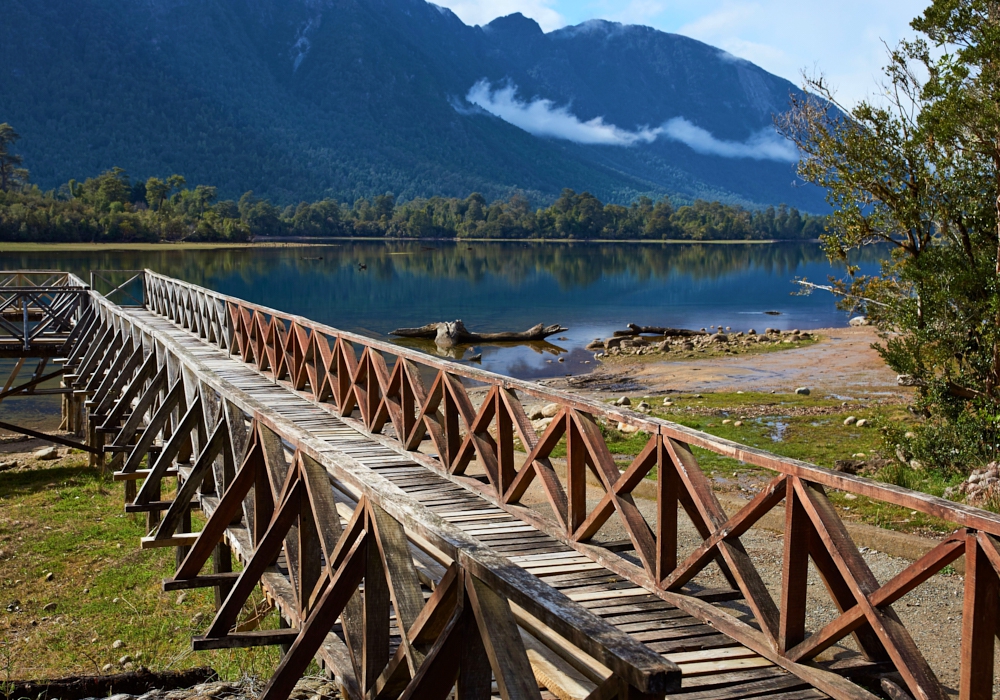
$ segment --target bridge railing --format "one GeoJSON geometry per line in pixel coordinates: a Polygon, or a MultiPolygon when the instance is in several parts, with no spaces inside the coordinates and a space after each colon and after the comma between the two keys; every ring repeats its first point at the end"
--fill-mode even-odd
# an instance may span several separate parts
{"type": "Polygon", "coordinates": [[[377,472],[331,452],[329,444],[255,398],[254,389],[268,388],[269,381],[229,383],[223,370],[168,333],[95,293],[95,323],[86,339],[75,345],[67,360],[75,387],[87,396],[89,426],[125,487],[127,512],[146,513],[149,534],[142,547],[177,547],[177,572],[163,584],[167,590],[215,587],[218,612],[204,635],[193,640],[196,649],[285,644],[291,646],[265,692],[266,700],[284,700],[315,653],[335,672],[348,698],[443,697],[458,678],[460,697],[490,697],[492,676],[504,700],[541,697],[519,626],[528,617],[563,641],[563,652],[594,666],[592,699],[651,700],[680,689],[680,668],[468,536],[463,530],[424,507],[377,472]],[[260,583],[292,629],[237,631],[234,627],[248,594],[260,583]],[[200,532],[191,532],[191,508],[200,507],[208,519],[200,532]],[[164,501],[165,478],[179,481],[173,499],[164,501]],[[231,551],[245,564],[240,572],[232,572],[231,551]],[[394,652],[390,636],[401,638],[394,652]],[[418,556],[424,569],[414,571],[418,556]],[[202,573],[211,557],[212,571],[202,573]]]}
{"type": "Polygon", "coordinates": [[[478,491],[494,503],[699,618],[836,698],[872,697],[868,692],[811,661],[850,635],[864,658],[895,671],[909,695],[926,700],[947,698],[947,693],[891,605],[964,555],[966,568],[961,649],[961,698],[992,698],[994,642],[1000,620],[997,602],[1000,579],[1000,515],[892,485],[818,467],[626,410],[429,356],[215,292],[148,271],[144,277],[149,308],[225,350],[377,437],[404,449],[439,472],[478,491]],[[825,492],[834,489],[924,513],[957,526],[934,549],[887,582],[878,582],[825,492]],[[726,514],[694,454],[695,447],[773,471],[775,476],[761,493],[734,515],[726,514]],[[782,506],[784,511],[784,555],[781,588],[776,601],[740,538],[764,516],[782,506]],[[685,591],[685,586],[714,561],[753,614],[753,625],[685,591]],[[840,615],[820,630],[806,630],[807,572],[812,561],[840,615]],[[617,467],[601,426],[628,425],[647,437],[644,449],[623,471],[617,467]],[[630,539],[631,558],[594,542],[593,537],[612,516],[618,516],[630,539]],[[658,514],[651,524],[640,512],[631,494],[645,478],[655,481],[658,514]],[[522,403],[527,399],[557,404],[558,410],[542,434],[536,433],[522,403]],[[681,559],[677,529],[682,508],[702,536],[702,544],[681,559]],[[520,503],[531,483],[538,482],[552,510],[548,515],[520,503]],[[588,471],[604,492],[595,506],[587,501],[588,471]],[[470,386],[485,388],[485,398],[476,406],[468,394],[470,386]],[[418,451],[428,435],[434,452],[418,451]],[[552,457],[565,453],[565,473],[552,457]]]}
{"type": "Polygon", "coordinates": [[[27,356],[36,351],[41,354],[52,354],[60,349],[86,311],[89,305],[89,289],[83,281],[73,274],[57,271],[0,271],[0,352],[8,356],[27,356]]]}

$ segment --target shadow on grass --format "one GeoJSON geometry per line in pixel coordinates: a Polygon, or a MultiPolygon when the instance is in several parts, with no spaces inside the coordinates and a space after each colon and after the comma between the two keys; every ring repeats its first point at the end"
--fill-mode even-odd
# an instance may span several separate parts
{"type": "Polygon", "coordinates": [[[88,466],[54,466],[47,468],[38,468],[27,471],[5,473],[0,481],[0,497],[7,498],[22,496],[40,492],[48,488],[70,481],[77,483],[96,481],[107,481],[100,476],[99,471],[88,466]]]}

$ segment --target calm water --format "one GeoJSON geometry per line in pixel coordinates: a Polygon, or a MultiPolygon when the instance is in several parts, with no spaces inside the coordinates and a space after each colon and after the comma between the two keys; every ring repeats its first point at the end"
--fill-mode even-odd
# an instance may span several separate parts
{"type": "MultiPolygon", "coordinates": [[[[302,315],[341,328],[384,339],[398,326],[419,326],[433,321],[462,319],[472,331],[522,330],[538,323],[560,323],[570,330],[534,347],[480,347],[457,351],[466,356],[482,351],[482,367],[524,379],[587,372],[596,365],[584,345],[595,337],[605,337],[629,323],[691,328],[730,326],[735,330],[769,327],[802,329],[843,326],[849,317],[836,309],[828,292],[794,297],[796,277],[824,284],[829,275],[843,272],[828,263],[818,244],[654,245],[349,242],[338,245],[202,251],[133,251],[1,253],[0,268],[61,269],[75,272],[86,279],[90,269],[151,269],[238,297],[302,315]]],[[[879,262],[874,253],[858,261],[864,271],[872,271],[879,262]]],[[[433,352],[433,344],[420,347],[433,352]]]]}

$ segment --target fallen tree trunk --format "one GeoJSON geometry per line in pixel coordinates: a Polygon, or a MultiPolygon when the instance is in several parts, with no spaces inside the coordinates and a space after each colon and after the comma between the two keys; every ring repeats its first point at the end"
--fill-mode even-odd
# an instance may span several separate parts
{"type": "Polygon", "coordinates": [[[45,697],[56,698],[63,700],[76,700],[80,698],[99,698],[118,694],[141,695],[153,690],[170,690],[186,688],[206,682],[217,675],[213,669],[205,667],[180,671],[151,672],[144,669],[137,671],[114,675],[92,676],[80,676],[62,679],[31,681],[12,681],[6,685],[0,693],[0,697],[9,699],[45,697]]]}
{"type": "Polygon", "coordinates": [[[650,334],[658,336],[689,337],[708,335],[707,331],[648,326],[640,326],[636,324],[630,323],[626,325],[629,330],[614,331],[614,337],[624,337],[635,336],[645,334],[650,334]]]}
{"type": "Polygon", "coordinates": [[[433,323],[417,328],[402,328],[392,331],[391,335],[410,338],[433,339],[439,347],[450,347],[456,345],[489,342],[522,342],[543,340],[550,336],[568,329],[558,324],[546,326],[539,324],[524,331],[517,332],[475,333],[469,331],[460,319],[453,322],[443,322],[433,323]]]}

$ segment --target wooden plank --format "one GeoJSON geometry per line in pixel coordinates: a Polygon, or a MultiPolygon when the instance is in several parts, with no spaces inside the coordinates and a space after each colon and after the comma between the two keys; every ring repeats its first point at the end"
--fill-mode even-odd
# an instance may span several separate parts
{"type": "Polygon", "coordinates": [[[998,607],[998,594],[1000,583],[996,572],[976,535],[969,534],[966,541],[964,594],[963,605],[959,693],[961,700],[986,700],[993,697],[994,665],[994,642],[1000,618],[998,607]]]}
{"type": "Polygon", "coordinates": [[[299,636],[299,629],[280,629],[276,630],[255,630],[247,632],[232,632],[220,638],[214,638],[202,636],[192,637],[192,651],[204,651],[216,649],[229,649],[279,645],[280,644],[291,644],[299,636]]]}
{"type": "Polygon", "coordinates": [[[193,545],[197,540],[200,533],[176,533],[171,536],[166,538],[157,538],[153,536],[141,537],[141,549],[149,549],[167,547],[185,547],[193,545]]]}
{"type": "Polygon", "coordinates": [[[481,637],[502,697],[506,700],[525,700],[533,698],[540,700],[540,696],[521,636],[508,602],[472,574],[467,574],[465,588],[471,608],[474,613],[481,637]]]}

